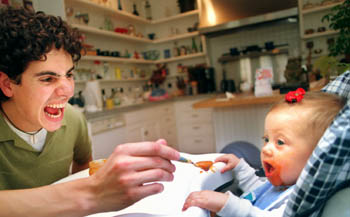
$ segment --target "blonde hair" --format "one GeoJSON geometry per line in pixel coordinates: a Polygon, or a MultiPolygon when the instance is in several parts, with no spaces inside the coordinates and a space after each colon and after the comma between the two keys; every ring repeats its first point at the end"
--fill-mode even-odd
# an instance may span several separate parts
{"type": "Polygon", "coordinates": [[[305,121],[306,127],[313,130],[317,136],[317,142],[328,127],[332,122],[335,117],[345,104],[345,100],[337,95],[323,92],[309,92],[305,93],[304,97],[300,102],[290,103],[285,101],[284,99],[277,103],[272,106],[269,113],[273,111],[283,109],[287,109],[290,111],[308,112],[307,120],[305,121]]]}

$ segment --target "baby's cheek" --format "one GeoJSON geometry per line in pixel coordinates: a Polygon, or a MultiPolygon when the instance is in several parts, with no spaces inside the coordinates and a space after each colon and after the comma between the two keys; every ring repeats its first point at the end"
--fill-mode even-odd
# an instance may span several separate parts
{"type": "Polygon", "coordinates": [[[281,173],[281,178],[283,182],[284,185],[294,185],[296,182],[301,172],[302,168],[296,167],[298,166],[294,166],[290,164],[289,165],[284,167],[283,171],[281,173]]]}

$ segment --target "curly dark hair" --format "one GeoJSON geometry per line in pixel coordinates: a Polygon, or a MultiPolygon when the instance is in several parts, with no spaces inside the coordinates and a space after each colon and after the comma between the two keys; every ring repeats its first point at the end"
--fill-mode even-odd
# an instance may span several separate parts
{"type": "MultiPolygon", "coordinates": [[[[77,62],[81,57],[81,52],[83,48],[81,40],[81,33],[76,29],[71,27],[64,21],[60,17],[56,17],[51,15],[47,15],[43,12],[37,12],[37,13],[21,8],[18,9],[10,7],[6,7],[0,10],[0,71],[4,72],[9,78],[17,84],[21,84],[21,75],[26,69],[31,61],[46,60],[46,54],[54,48],[59,49],[63,48],[66,51],[72,56],[72,61],[77,62]]],[[[0,102],[9,99],[0,90],[0,102]]]]}

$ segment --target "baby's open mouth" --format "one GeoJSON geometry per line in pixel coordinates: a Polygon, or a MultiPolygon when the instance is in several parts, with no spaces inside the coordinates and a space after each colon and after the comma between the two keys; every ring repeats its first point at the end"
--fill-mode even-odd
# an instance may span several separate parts
{"type": "Polygon", "coordinates": [[[265,174],[267,177],[271,175],[275,169],[270,163],[266,162],[264,162],[265,174]]]}
{"type": "Polygon", "coordinates": [[[50,104],[52,105],[47,105],[44,109],[45,114],[51,118],[59,118],[62,114],[64,110],[65,104],[50,104]]]}

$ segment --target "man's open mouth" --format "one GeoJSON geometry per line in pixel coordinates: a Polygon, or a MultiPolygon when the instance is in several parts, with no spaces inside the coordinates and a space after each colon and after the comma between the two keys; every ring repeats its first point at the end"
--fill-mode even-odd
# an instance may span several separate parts
{"type": "Polygon", "coordinates": [[[62,114],[64,110],[65,104],[49,104],[51,105],[47,105],[44,109],[45,114],[51,118],[59,118],[62,114]]]}

